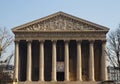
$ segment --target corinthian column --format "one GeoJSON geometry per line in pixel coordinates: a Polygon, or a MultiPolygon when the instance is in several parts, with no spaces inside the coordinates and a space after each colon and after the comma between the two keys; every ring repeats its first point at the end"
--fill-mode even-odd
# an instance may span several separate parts
{"type": "Polygon", "coordinates": [[[78,81],[82,81],[82,64],[81,51],[81,41],[77,41],[77,79],[78,81]]]}
{"type": "Polygon", "coordinates": [[[40,64],[39,68],[40,72],[39,79],[40,81],[44,81],[44,41],[40,41],[40,62],[39,66],[40,64]]]}
{"type": "Polygon", "coordinates": [[[15,78],[13,79],[17,79],[15,80],[19,81],[18,77],[19,65],[19,41],[15,41],[15,78]]]}
{"type": "Polygon", "coordinates": [[[102,44],[102,51],[101,64],[101,79],[103,80],[107,80],[107,71],[106,60],[106,56],[105,51],[106,41],[103,41],[102,44]]]}
{"type": "Polygon", "coordinates": [[[31,77],[32,67],[32,51],[31,47],[33,47],[31,45],[32,41],[28,41],[27,46],[27,81],[31,81],[31,77]]]}
{"type": "Polygon", "coordinates": [[[53,41],[52,44],[52,81],[56,81],[56,41],[53,41]]]}
{"type": "Polygon", "coordinates": [[[89,63],[89,80],[91,81],[95,81],[94,76],[94,41],[90,41],[90,50],[89,63]]]}
{"type": "Polygon", "coordinates": [[[65,41],[65,81],[69,81],[69,42],[67,41],[65,41]]]}

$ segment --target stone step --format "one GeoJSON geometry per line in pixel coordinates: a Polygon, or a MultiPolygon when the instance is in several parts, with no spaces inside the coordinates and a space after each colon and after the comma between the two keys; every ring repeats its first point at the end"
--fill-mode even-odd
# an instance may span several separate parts
{"type": "Polygon", "coordinates": [[[28,81],[24,82],[19,82],[14,84],[100,84],[100,80],[99,82],[97,81],[98,82],[89,81],[85,82],[75,81],[68,81],[70,82],[65,81],[59,82],[60,81],[54,82],[31,82],[28,81]]]}

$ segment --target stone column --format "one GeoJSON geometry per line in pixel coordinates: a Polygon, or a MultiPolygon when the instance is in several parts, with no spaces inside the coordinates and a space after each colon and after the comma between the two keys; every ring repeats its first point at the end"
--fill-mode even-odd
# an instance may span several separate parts
{"type": "Polygon", "coordinates": [[[82,64],[81,51],[81,41],[77,41],[77,79],[78,81],[82,81],[82,64]]]}
{"type": "Polygon", "coordinates": [[[17,81],[19,81],[18,75],[20,74],[18,74],[19,70],[19,41],[15,41],[15,72],[14,77],[16,78],[13,78],[17,81]]]}
{"type": "Polygon", "coordinates": [[[27,81],[31,81],[32,68],[32,41],[27,41],[27,81]]]}
{"type": "Polygon", "coordinates": [[[103,41],[102,44],[102,51],[101,64],[101,79],[104,80],[102,81],[107,80],[107,70],[106,59],[107,61],[105,51],[106,41],[103,41]]]}
{"type": "Polygon", "coordinates": [[[52,81],[56,81],[56,41],[53,41],[52,44],[52,81]]]}
{"type": "Polygon", "coordinates": [[[95,81],[94,76],[94,41],[90,41],[90,48],[89,52],[90,50],[89,54],[90,52],[89,61],[89,80],[91,81],[95,81]]]}
{"type": "Polygon", "coordinates": [[[44,81],[44,41],[40,41],[40,59],[39,68],[40,72],[39,70],[40,75],[39,73],[39,79],[40,81],[44,81]]]}
{"type": "Polygon", "coordinates": [[[69,41],[65,41],[65,81],[69,81],[69,41]]]}

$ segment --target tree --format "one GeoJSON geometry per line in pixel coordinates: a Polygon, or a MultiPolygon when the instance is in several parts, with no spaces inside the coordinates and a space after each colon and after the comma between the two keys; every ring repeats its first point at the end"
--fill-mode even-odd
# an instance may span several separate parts
{"type": "MultiPolygon", "coordinates": [[[[3,63],[7,65],[4,65],[7,69],[8,61],[10,61],[12,55],[13,56],[13,52],[11,51],[12,50],[10,46],[13,44],[13,41],[14,41],[14,37],[12,34],[7,28],[0,28],[0,63],[2,65],[3,63]],[[1,58],[4,56],[5,53],[7,53],[6,55],[8,56],[5,61],[2,61],[1,58]],[[10,59],[7,58],[10,58],[10,59]],[[8,52],[9,51],[9,52],[8,52]],[[11,52],[11,53],[10,53],[11,52]]],[[[0,68],[0,83],[1,83],[1,81],[3,81],[4,80],[7,81],[7,80],[12,80],[9,74],[5,72],[3,72],[3,69],[0,68]]],[[[6,57],[6,56],[5,56],[6,57]]]]}
{"type": "Polygon", "coordinates": [[[119,67],[120,69],[120,26],[115,30],[117,31],[112,31],[108,33],[107,40],[107,48],[106,52],[108,57],[108,62],[114,67],[119,67]]]}
{"type": "Polygon", "coordinates": [[[5,52],[9,46],[13,43],[14,39],[14,37],[11,33],[7,28],[0,28],[0,59],[3,54],[4,52],[5,54],[5,52]]]}

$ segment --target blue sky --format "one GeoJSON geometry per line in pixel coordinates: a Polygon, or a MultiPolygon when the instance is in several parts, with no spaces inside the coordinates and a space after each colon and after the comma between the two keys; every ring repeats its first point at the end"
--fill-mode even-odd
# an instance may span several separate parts
{"type": "Polygon", "coordinates": [[[51,14],[60,11],[64,11],[62,12],[68,13],[70,14],[84,19],[110,28],[113,29],[117,28],[120,23],[120,0],[1,0],[0,3],[0,26],[4,26],[8,28],[12,28],[14,27],[40,18],[51,14]]]}

